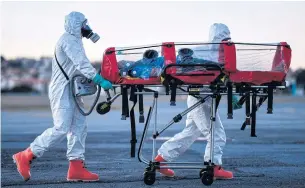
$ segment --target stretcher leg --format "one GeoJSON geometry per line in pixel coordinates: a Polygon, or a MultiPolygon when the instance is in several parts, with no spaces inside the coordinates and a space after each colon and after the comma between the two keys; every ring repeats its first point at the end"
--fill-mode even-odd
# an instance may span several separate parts
{"type": "Polygon", "coordinates": [[[246,102],[246,108],[245,106],[246,114],[246,125],[250,125],[250,93],[246,93],[245,104],[246,102]]]}
{"type": "Polygon", "coordinates": [[[233,119],[233,107],[232,103],[233,97],[232,92],[233,94],[232,89],[232,83],[228,83],[227,85],[228,89],[228,93],[227,98],[228,106],[227,119],[233,119]]]}
{"type": "Polygon", "coordinates": [[[272,114],[273,112],[273,89],[275,89],[271,86],[268,86],[268,101],[267,114],[272,114]]]}
{"type": "Polygon", "coordinates": [[[171,93],[170,106],[176,106],[176,97],[177,85],[176,84],[172,84],[170,87],[171,89],[171,93]]]}
{"type": "Polygon", "coordinates": [[[121,120],[126,120],[127,116],[127,115],[129,112],[129,110],[128,110],[126,105],[128,105],[128,99],[127,86],[123,85],[121,86],[122,100],[122,111],[121,120]]]}
{"type": "Polygon", "coordinates": [[[211,114],[212,114],[210,123],[210,127],[211,131],[210,130],[211,138],[210,136],[211,141],[210,144],[211,142],[210,153],[211,158],[210,165],[214,164],[213,163],[214,155],[214,131],[215,127],[214,126],[216,119],[216,110],[217,112],[216,104],[217,106],[216,101],[216,95],[213,95],[211,109],[211,114]]]}
{"type": "Polygon", "coordinates": [[[143,131],[139,147],[138,152],[138,159],[141,163],[142,162],[146,164],[149,164],[149,160],[148,162],[143,156],[142,153],[142,149],[144,145],[144,141],[146,137],[148,128],[150,126],[148,126],[150,122],[152,111],[153,113],[153,106],[154,105],[150,106],[147,117],[143,131]]]}
{"type": "Polygon", "coordinates": [[[157,111],[155,108],[157,107],[157,101],[158,93],[156,92],[155,91],[153,103],[149,110],[143,133],[142,136],[138,152],[138,157],[139,161],[149,165],[145,170],[144,175],[144,182],[146,185],[150,185],[154,184],[156,175],[156,171],[158,165],[159,167],[159,163],[155,162],[153,162],[154,160],[155,151],[156,137],[155,138],[156,132],[157,120],[156,115],[157,117],[157,111]],[[144,141],[146,137],[148,128],[150,123],[151,118],[154,111],[155,110],[155,118],[153,134],[154,135],[153,140],[153,152],[152,159],[149,163],[142,155],[142,149],[144,145],[144,141]]]}
{"type": "Polygon", "coordinates": [[[153,145],[152,160],[154,163],[154,159],[156,155],[156,141],[157,135],[156,137],[157,133],[157,111],[158,107],[157,109],[158,99],[158,94],[156,91],[154,94],[154,99],[155,107],[154,116],[155,120],[154,121],[153,136],[153,145]]]}
{"type": "MultiPolygon", "coordinates": [[[[139,123],[144,123],[145,120],[144,115],[143,100],[143,94],[139,94],[139,123]]],[[[143,88],[143,86],[138,86],[139,93],[140,92],[142,92],[143,88]]]]}
{"type": "Polygon", "coordinates": [[[213,163],[214,155],[214,134],[216,117],[217,107],[218,106],[217,103],[216,95],[213,95],[212,98],[211,112],[210,129],[210,160],[207,165],[208,166],[200,171],[200,176],[201,180],[204,185],[210,185],[213,183],[214,179],[214,161],[213,163]]]}
{"type": "Polygon", "coordinates": [[[136,145],[137,141],[136,136],[136,125],[135,118],[134,107],[136,106],[137,102],[137,95],[135,94],[136,90],[137,90],[135,86],[131,86],[130,95],[130,101],[134,102],[133,103],[133,105],[130,111],[130,117],[131,133],[131,141],[130,139],[131,147],[131,154],[130,152],[131,158],[135,157],[136,145]]]}
{"type": "Polygon", "coordinates": [[[256,137],[256,113],[257,109],[256,102],[256,96],[255,92],[252,96],[252,106],[251,121],[251,137],[256,137]]]}

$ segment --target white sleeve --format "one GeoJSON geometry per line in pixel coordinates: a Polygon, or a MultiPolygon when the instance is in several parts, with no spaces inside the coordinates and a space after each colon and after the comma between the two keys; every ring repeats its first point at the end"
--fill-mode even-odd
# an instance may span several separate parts
{"type": "Polygon", "coordinates": [[[193,57],[210,61],[217,62],[218,62],[219,51],[219,44],[209,44],[201,46],[200,46],[196,48],[192,49],[194,50],[194,54],[193,57]]]}
{"type": "Polygon", "coordinates": [[[208,60],[209,56],[209,52],[210,52],[208,48],[208,45],[203,45],[201,46],[200,46],[193,48],[194,53],[193,57],[196,58],[207,60],[208,60]]]}
{"type": "Polygon", "coordinates": [[[96,69],[94,68],[87,57],[82,43],[76,40],[69,40],[64,43],[62,47],[63,51],[65,52],[67,56],[73,63],[77,70],[79,70],[83,75],[89,79],[93,79],[94,77],[97,73],[96,69]]]}

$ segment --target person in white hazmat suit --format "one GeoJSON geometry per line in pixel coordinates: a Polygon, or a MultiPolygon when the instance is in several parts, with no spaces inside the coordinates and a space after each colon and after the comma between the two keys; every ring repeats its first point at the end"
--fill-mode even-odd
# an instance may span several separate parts
{"type": "MultiPolygon", "coordinates": [[[[70,89],[69,78],[71,79],[75,74],[82,74],[87,78],[92,80],[106,90],[113,88],[111,83],[100,76],[92,65],[86,56],[82,41],[83,36],[95,42],[99,40],[99,36],[89,27],[87,20],[83,14],[78,12],[72,12],[65,17],[65,33],[61,36],[56,45],[52,66],[52,75],[49,87],[49,99],[52,112],[54,127],[47,129],[33,141],[27,149],[13,155],[14,162],[16,163],[18,171],[25,181],[30,180],[30,164],[32,160],[37,157],[41,157],[43,153],[56,144],[67,138],[67,151],[66,155],[69,161],[69,167],[67,177],[67,181],[95,181],[99,180],[99,176],[87,170],[84,166],[85,143],[87,132],[86,118],[81,114],[77,108],[70,89]]],[[[77,99],[83,107],[82,98],[77,99]]]]}
{"type": "MultiPolygon", "coordinates": [[[[187,150],[200,135],[202,135],[207,138],[208,141],[205,150],[204,161],[208,162],[210,159],[210,126],[211,104],[211,99],[210,99],[187,114],[186,126],[183,131],[177,134],[162,145],[158,151],[158,155],[156,156],[155,160],[159,162],[163,162],[167,161],[170,162],[174,160],[181,154],[187,150]]],[[[215,141],[214,146],[214,177],[217,179],[232,179],[233,175],[231,171],[226,171],[221,168],[222,163],[222,159],[223,149],[225,145],[226,141],[226,136],[224,128],[222,124],[218,113],[217,113],[216,121],[214,124],[215,128],[214,137],[215,141]]],[[[218,43],[225,40],[230,40],[230,32],[227,26],[223,24],[219,23],[215,23],[210,27],[209,42],[213,42],[218,43]]],[[[194,50],[199,52],[194,54],[197,58],[201,58],[212,61],[218,62],[219,53],[218,52],[219,44],[213,44],[209,45],[205,45],[194,50]],[[208,47],[208,52],[200,52],[201,47],[206,50],[208,47]]],[[[173,170],[165,168],[158,171],[165,176],[173,177],[175,175],[173,170]]],[[[196,103],[199,100],[189,95],[187,99],[187,106],[190,107],[196,103]]]]}

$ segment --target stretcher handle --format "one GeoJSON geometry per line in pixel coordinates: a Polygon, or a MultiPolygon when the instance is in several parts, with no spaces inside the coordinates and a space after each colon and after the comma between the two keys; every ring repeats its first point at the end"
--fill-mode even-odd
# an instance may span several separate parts
{"type": "Polygon", "coordinates": [[[109,90],[105,90],[105,92],[107,96],[106,100],[109,101],[111,100],[111,96],[109,90]]]}
{"type": "Polygon", "coordinates": [[[167,71],[168,68],[175,67],[202,67],[206,69],[207,70],[211,70],[222,71],[223,69],[221,65],[221,64],[212,62],[211,63],[197,64],[172,64],[166,65],[164,69],[162,74],[163,74],[164,77],[167,77],[168,76],[167,71]]]}

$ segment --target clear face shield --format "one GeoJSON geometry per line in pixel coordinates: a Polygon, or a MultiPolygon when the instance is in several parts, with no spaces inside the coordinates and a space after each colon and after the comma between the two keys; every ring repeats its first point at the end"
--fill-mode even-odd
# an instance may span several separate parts
{"type": "Polygon", "coordinates": [[[93,31],[89,25],[88,26],[87,20],[85,20],[82,26],[81,31],[82,36],[88,38],[86,39],[90,39],[93,43],[96,43],[100,38],[100,36],[98,34],[94,33],[93,32],[93,31]]]}

